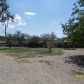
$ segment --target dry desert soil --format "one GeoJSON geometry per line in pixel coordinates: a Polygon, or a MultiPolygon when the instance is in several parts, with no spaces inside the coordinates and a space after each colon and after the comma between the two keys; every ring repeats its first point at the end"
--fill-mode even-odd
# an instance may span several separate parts
{"type": "Polygon", "coordinates": [[[17,59],[13,58],[15,57],[6,56],[6,54],[1,52],[0,53],[0,84],[84,84],[84,78],[77,77],[74,75],[74,71],[79,70],[81,70],[83,73],[84,69],[83,67],[82,70],[80,69],[82,68],[78,69],[80,68],[76,65],[72,63],[65,62],[69,56],[79,55],[84,56],[84,49],[77,49],[75,50],[63,50],[64,54],[61,56],[55,56],[39,57],[31,58],[17,59]]]}

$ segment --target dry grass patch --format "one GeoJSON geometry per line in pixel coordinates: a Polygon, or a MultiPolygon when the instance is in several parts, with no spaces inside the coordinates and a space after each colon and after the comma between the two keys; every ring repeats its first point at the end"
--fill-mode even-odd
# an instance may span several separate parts
{"type": "Polygon", "coordinates": [[[44,60],[39,60],[41,61],[37,61],[41,63],[47,63],[45,64],[51,65],[50,61],[44,60]]]}

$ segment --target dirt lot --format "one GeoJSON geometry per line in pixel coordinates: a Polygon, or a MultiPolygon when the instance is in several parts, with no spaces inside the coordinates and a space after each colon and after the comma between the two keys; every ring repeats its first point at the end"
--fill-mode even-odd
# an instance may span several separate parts
{"type": "MultiPolygon", "coordinates": [[[[12,57],[8,56],[7,56],[3,53],[0,52],[0,84],[84,84],[84,78],[79,78],[75,77],[75,75],[73,73],[74,70],[79,70],[79,67],[71,63],[66,62],[64,61],[68,58],[67,57],[71,56],[75,56],[79,55],[84,56],[84,49],[77,49],[75,50],[64,50],[64,55],[60,56],[54,56],[40,57],[32,58],[16,59],[12,57]]],[[[83,72],[83,69],[82,70],[83,72]]]]}

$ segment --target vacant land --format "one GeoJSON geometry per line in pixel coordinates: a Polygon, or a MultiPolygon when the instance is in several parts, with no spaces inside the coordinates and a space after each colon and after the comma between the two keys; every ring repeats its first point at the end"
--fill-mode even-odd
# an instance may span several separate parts
{"type": "MultiPolygon", "coordinates": [[[[47,56],[46,56],[43,51],[42,53],[44,54],[40,54],[43,56],[42,57],[36,56],[40,53],[35,54],[35,57],[33,58],[28,58],[22,57],[19,59],[14,59],[16,58],[15,53],[16,55],[18,54],[17,49],[12,49],[14,50],[10,49],[12,50],[0,50],[0,84],[84,84],[84,79],[82,75],[82,77],[80,76],[81,77],[76,77],[75,74],[80,74],[77,72],[81,71],[80,73],[82,74],[84,69],[83,69],[84,67],[79,68],[79,66],[80,66],[82,65],[77,65],[77,63],[74,63],[70,61],[69,57],[71,56],[76,57],[76,56],[80,56],[84,57],[84,49],[68,50],[59,50],[58,48],[58,51],[63,52],[60,57],[59,54],[56,54],[58,53],[52,55],[48,53],[47,52],[47,56]],[[9,52],[10,54],[11,55],[14,53],[14,56],[13,56],[9,56],[9,52]]],[[[26,53],[27,53],[29,57],[29,55],[33,55],[32,54],[28,54],[30,52],[36,53],[38,49],[33,49],[31,52],[31,48],[29,52],[28,53],[29,48],[26,53]]],[[[20,52],[23,56],[23,53],[21,50],[23,49],[19,50],[19,54],[20,52]]],[[[54,50],[57,52],[57,49],[54,50]]]]}

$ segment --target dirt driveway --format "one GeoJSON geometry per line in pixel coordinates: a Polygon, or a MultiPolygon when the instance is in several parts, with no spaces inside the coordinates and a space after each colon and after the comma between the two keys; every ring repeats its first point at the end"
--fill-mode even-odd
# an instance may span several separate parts
{"type": "Polygon", "coordinates": [[[80,55],[84,55],[84,49],[77,49],[75,50],[64,50],[64,55],[60,56],[43,57],[35,58],[22,59],[18,60],[12,57],[7,56],[3,53],[0,53],[0,84],[84,84],[84,79],[82,78],[76,78],[73,74],[73,68],[74,70],[73,66],[75,65],[71,64],[65,62],[65,58],[69,56],[80,55]]]}

